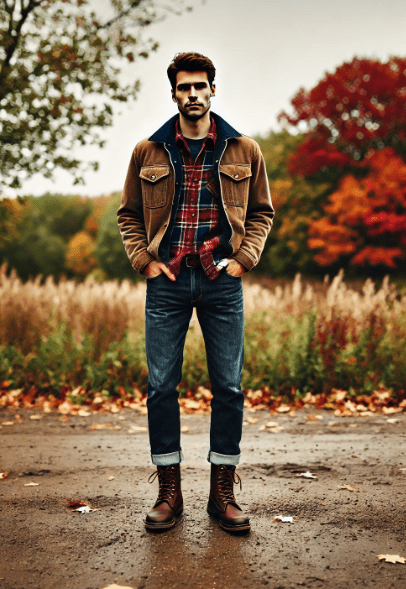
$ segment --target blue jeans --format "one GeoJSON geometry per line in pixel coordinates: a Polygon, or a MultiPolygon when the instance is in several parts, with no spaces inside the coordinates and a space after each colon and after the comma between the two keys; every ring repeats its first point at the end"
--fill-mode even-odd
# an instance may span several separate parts
{"type": "Polygon", "coordinates": [[[156,465],[167,465],[181,462],[182,458],[180,439],[180,419],[177,387],[181,379],[184,343],[194,306],[201,327],[205,343],[208,369],[213,397],[211,403],[210,450],[208,460],[215,464],[235,465],[239,463],[242,428],[244,398],[240,383],[243,358],[244,332],[244,316],[241,278],[233,277],[223,270],[215,280],[209,280],[201,267],[187,267],[183,261],[180,273],[174,283],[164,274],[147,279],[146,318],[146,350],[149,373],[147,405],[152,462],[156,465]]]}

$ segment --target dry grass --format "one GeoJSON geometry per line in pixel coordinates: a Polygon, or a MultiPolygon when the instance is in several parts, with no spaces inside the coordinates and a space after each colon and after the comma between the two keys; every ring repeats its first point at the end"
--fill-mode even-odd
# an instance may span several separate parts
{"type": "MultiPolygon", "coordinates": [[[[24,353],[34,350],[41,338],[46,337],[62,324],[80,341],[85,334],[92,337],[98,352],[106,350],[111,342],[120,342],[127,333],[138,330],[144,323],[145,293],[145,282],[134,285],[128,281],[112,281],[101,283],[88,279],[81,283],[63,280],[56,284],[50,277],[42,285],[40,277],[24,283],[13,272],[8,277],[4,265],[0,270],[0,345],[13,344],[24,353]]],[[[388,329],[393,321],[406,317],[406,295],[400,296],[388,279],[384,280],[380,289],[376,290],[372,280],[367,280],[360,291],[352,288],[345,283],[342,272],[329,283],[325,282],[321,288],[302,281],[300,274],[289,284],[271,289],[252,282],[244,282],[244,296],[247,319],[259,313],[267,315],[269,320],[284,317],[300,318],[312,312],[329,322],[334,314],[350,318],[354,325],[362,327],[372,313],[388,322],[388,329]]]]}

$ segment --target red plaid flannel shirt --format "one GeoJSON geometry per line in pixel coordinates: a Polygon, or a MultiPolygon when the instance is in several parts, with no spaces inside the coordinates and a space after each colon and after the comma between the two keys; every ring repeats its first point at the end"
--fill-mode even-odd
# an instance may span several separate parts
{"type": "Polygon", "coordinates": [[[213,157],[213,150],[209,150],[210,142],[215,145],[217,136],[215,123],[212,118],[209,132],[195,161],[193,159],[188,145],[180,130],[178,120],[176,124],[176,141],[183,158],[183,183],[171,244],[169,268],[175,276],[179,273],[182,260],[185,255],[199,255],[202,266],[207,276],[212,280],[216,278],[220,271],[214,264],[212,252],[220,243],[221,228],[217,203],[218,189],[214,180],[212,170],[214,164],[213,157]]]}

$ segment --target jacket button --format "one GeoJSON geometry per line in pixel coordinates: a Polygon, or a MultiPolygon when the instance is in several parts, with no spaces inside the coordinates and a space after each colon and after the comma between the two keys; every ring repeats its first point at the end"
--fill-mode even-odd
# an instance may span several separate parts
{"type": "Polygon", "coordinates": [[[155,180],[156,179],[156,175],[154,174],[152,175],[151,176],[151,180],[155,180]]]}
{"type": "Polygon", "coordinates": [[[239,177],[239,174],[235,174],[234,177],[236,179],[240,178],[239,177]]]}

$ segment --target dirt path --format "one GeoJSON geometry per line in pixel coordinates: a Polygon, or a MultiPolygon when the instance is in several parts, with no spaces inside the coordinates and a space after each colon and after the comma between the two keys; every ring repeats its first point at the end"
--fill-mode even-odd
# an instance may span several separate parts
{"type": "Polygon", "coordinates": [[[242,448],[244,460],[238,470],[243,482],[243,492],[235,491],[240,504],[251,514],[252,530],[248,536],[234,537],[221,530],[205,511],[209,484],[209,465],[207,461],[209,416],[184,416],[182,424],[190,429],[182,436],[185,461],[182,465],[182,481],[186,511],[176,527],[164,534],[152,534],[145,531],[142,520],[156,497],[157,482],[150,486],[146,480],[154,469],[150,464],[147,432],[134,428],[146,426],[146,417],[128,410],[114,415],[74,416],[66,423],[55,413],[46,414],[39,420],[30,419],[34,411],[0,410],[0,424],[14,421],[14,425],[2,425],[0,431],[1,447],[0,470],[11,474],[0,482],[0,589],[103,589],[113,584],[136,589],[187,588],[216,589],[267,587],[274,589],[375,587],[381,589],[406,588],[406,564],[392,564],[378,560],[377,554],[395,554],[406,557],[406,415],[396,415],[397,423],[389,423],[384,415],[361,418],[336,418],[326,411],[317,413],[324,419],[307,421],[310,409],[301,410],[294,416],[270,416],[268,412],[247,413],[246,418],[259,418],[259,422],[245,426],[242,448]],[[84,515],[67,509],[67,500],[82,500],[99,510],[84,515]],[[270,421],[278,422],[283,431],[259,430],[260,426],[270,421]],[[89,430],[91,424],[109,423],[121,429],[89,430]],[[276,515],[293,516],[294,523],[274,523],[276,515]],[[318,479],[299,478],[295,475],[310,470],[318,479]],[[337,485],[350,485],[360,491],[339,490],[337,485]],[[39,486],[23,486],[32,481],[39,486]],[[16,413],[24,420],[16,422],[16,413]]]}

